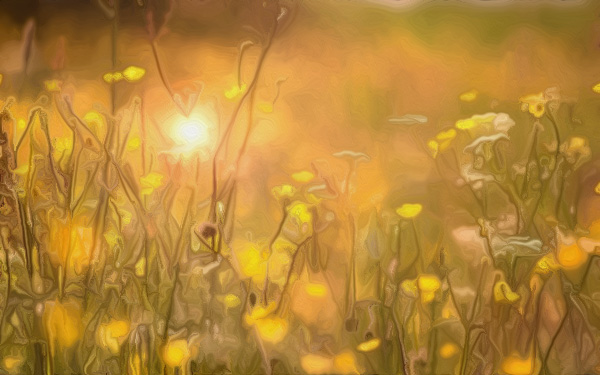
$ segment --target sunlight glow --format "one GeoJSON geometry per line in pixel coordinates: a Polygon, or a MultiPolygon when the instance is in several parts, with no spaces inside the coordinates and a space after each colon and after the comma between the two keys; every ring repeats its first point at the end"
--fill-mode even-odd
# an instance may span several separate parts
{"type": "Polygon", "coordinates": [[[190,157],[192,154],[197,155],[199,154],[203,160],[207,158],[214,145],[214,137],[211,123],[202,118],[196,118],[192,119],[188,119],[178,122],[172,127],[170,137],[174,141],[175,145],[167,152],[171,154],[186,157],[190,157]]]}
{"type": "Polygon", "coordinates": [[[182,123],[177,126],[175,130],[174,139],[178,143],[185,145],[194,146],[200,146],[204,144],[208,141],[208,130],[206,125],[202,122],[194,120],[190,120],[182,123]]]}

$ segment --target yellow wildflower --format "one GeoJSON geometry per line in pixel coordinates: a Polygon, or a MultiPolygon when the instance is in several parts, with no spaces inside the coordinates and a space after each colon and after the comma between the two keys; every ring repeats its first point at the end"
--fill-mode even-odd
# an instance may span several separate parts
{"type": "Polygon", "coordinates": [[[306,284],[305,289],[308,295],[315,297],[323,297],[327,294],[327,290],[325,286],[323,284],[313,283],[310,283],[306,284]]]}
{"type": "Polygon", "coordinates": [[[441,283],[439,279],[434,275],[421,275],[418,279],[418,286],[420,290],[421,294],[421,299],[423,303],[427,303],[432,301],[435,297],[435,292],[441,287],[441,283]]]}
{"type": "Polygon", "coordinates": [[[548,274],[555,271],[559,269],[559,265],[554,255],[555,254],[550,253],[542,257],[536,264],[534,271],[539,274],[548,274]]]}
{"type": "Polygon", "coordinates": [[[441,357],[446,359],[450,358],[454,356],[458,353],[458,347],[454,344],[450,343],[446,343],[439,348],[439,353],[441,357]]]}
{"type": "Polygon", "coordinates": [[[501,369],[505,374],[512,375],[533,375],[535,368],[535,359],[533,355],[524,359],[515,352],[512,353],[512,354],[502,360],[501,365],[501,369]]]}
{"type": "Polygon", "coordinates": [[[236,256],[241,273],[245,276],[251,278],[253,282],[259,285],[263,283],[266,275],[267,267],[267,262],[269,255],[266,249],[262,250],[255,244],[248,244],[246,247],[236,252],[236,256]]]}
{"type": "Polygon", "coordinates": [[[396,213],[400,216],[404,218],[413,218],[417,216],[422,210],[422,205],[417,203],[413,204],[409,203],[405,203],[400,207],[396,209],[396,213]]]}
{"type": "Polygon", "coordinates": [[[278,317],[265,317],[267,318],[260,319],[255,322],[255,324],[258,334],[264,341],[276,344],[282,341],[285,337],[287,333],[288,328],[288,324],[286,320],[278,317]]]}
{"type": "Polygon", "coordinates": [[[501,303],[511,304],[517,302],[521,296],[517,293],[513,292],[509,285],[504,281],[498,281],[494,286],[493,290],[494,298],[496,302],[501,303]]]}
{"type": "Polygon", "coordinates": [[[565,269],[569,270],[578,268],[585,264],[588,258],[588,254],[581,249],[577,243],[574,243],[570,245],[565,245],[561,244],[557,256],[558,263],[565,269]]]}
{"type": "Polygon", "coordinates": [[[161,186],[164,176],[158,173],[154,172],[150,172],[145,176],[140,177],[140,183],[142,188],[141,193],[143,195],[150,195],[153,191],[161,186]]]}
{"type": "Polygon", "coordinates": [[[456,136],[457,134],[455,129],[452,128],[441,132],[436,135],[436,138],[439,143],[439,151],[443,151],[444,150],[450,145],[452,141],[456,136]]]}
{"type": "Polygon", "coordinates": [[[406,280],[402,282],[400,286],[404,293],[410,297],[416,298],[418,294],[418,292],[417,279],[414,279],[410,280],[406,280]]]}
{"type": "Polygon", "coordinates": [[[123,70],[122,75],[128,82],[136,82],[140,80],[145,76],[146,70],[143,68],[135,66],[129,66],[123,70]]]}
{"type": "Polygon", "coordinates": [[[247,87],[245,83],[241,85],[241,87],[237,85],[228,90],[226,90],[224,94],[227,99],[233,99],[241,94],[245,91],[247,87]]]}
{"type": "Polygon", "coordinates": [[[380,346],[381,342],[382,341],[378,338],[375,338],[371,339],[361,343],[357,346],[357,350],[361,352],[370,352],[375,350],[380,346]]]}
{"type": "Polygon", "coordinates": [[[227,294],[223,299],[223,301],[224,305],[228,308],[234,308],[240,305],[241,301],[240,301],[239,297],[233,294],[227,294]]]}
{"type": "Polygon", "coordinates": [[[300,359],[302,369],[308,374],[318,374],[331,373],[333,365],[333,359],[329,357],[324,356],[310,353],[312,354],[303,355],[300,359]]]}
{"type": "Polygon", "coordinates": [[[108,349],[113,355],[117,355],[126,336],[129,335],[130,324],[128,321],[111,319],[112,320],[99,326],[97,332],[97,339],[100,345],[108,349]]]}
{"type": "Polygon", "coordinates": [[[475,101],[479,93],[476,89],[472,89],[468,91],[461,94],[460,93],[459,99],[462,101],[467,102],[471,102],[475,101]]]}
{"type": "Polygon", "coordinates": [[[296,188],[293,186],[288,184],[285,184],[276,186],[272,189],[272,193],[275,197],[276,199],[280,199],[284,197],[290,197],[290,198],[294,196],[296,192],[296,188]]]}
{"type": "Polygon", "coordinates": [[[547,100],[542,92],[537,94],[533,94],[522,97],[518,100],[522,103],[522,109],[525,111],[529,111],[535,118],[540,118],[544,115],[545,111],[545,107],[547,100]]]}
{"type": "Polygon", "coordinates": [[[61,302],[56,300],[54,301],[46,301],[43,316],[43,322],[52,353],[54,356],[54,343],[57,342],[59,347],[64,348],[70,348],[83,336],[83,326],[81,316],[81,307],[78,303],[71,301],[61,302]]]}
{"type": "Polygon", "coordinates": [[[273,111],[273,105],[270,103],[263,102],[263,103],[258,104],[258,109],[264,113],[272,113],[273,111]]]}
{"type": "Polygon", "coordinates": [[[3,358],[3,367],[8,371],[12,373],[18,373],[18,371],[21,366],[24,362],[24,360],[23,356],[19,355],[8,355],[3,358]]]}
{"type": "Polygon", "coordinates": [[[354,355],[351,351],[347,350],[340,353],[334,357],[333,362],[334,369],[336,373],[341,374],[360,374],[360,372],[357,368],[356,359],[354,355]]]}
{"type": "Polygon", "coordinates": [[[427,142],[427,146],[432,155],[433,158],[436,158],[438,154],[440,145],[439,144],[436,140],[432,139],[427,142]]]}
{"type": "Polygon", "coordinates": [[[140,137],[136,136],[131,138],[130,138],[127,143],[126,148],[129,151],[133,151],[138,150],[141,144],[141,140],[140,137]]]}
{"type": "Polygon", "coordinates": [[[304,203],[300,202],[296,202],[289,206],[288,211],[289,215],[297,221],[299,225],[308,224],[312,221],[312,215],[308,209],[308,206],[304,203]]]}
{"type": "Polygon", "coordinates": [[[44,83],[45,89],[49,92],[58,92],[61,90],[62,82],[58,80],[54,79],[52,80],[48,80],[44,81],[44,83]]]}
{"type": "Polygon", "coordinates": [[[456,129],[465,130],[471,129],[483,124],[490,124],[493,122],[497,115],[496,113],[485,113],[487,114],[473,115],[472,117],[465,119],[459,119],[455,124],[456,129]]]}
{"type": "Polygon", "coordinates": [[[165,364],[172,368],[184,366],[191,354],[189,350],[187,341],[182,339],[170,341],[168,341],[165,345],[163,349],[163,357],[165,364]]]}
{"type": "Polygon", "coordinates": [[[300,182],[307,182],[311,181],[314,177],[314,174],[308,171],[302,171],[291,174],[293,180],[300,182]]]}

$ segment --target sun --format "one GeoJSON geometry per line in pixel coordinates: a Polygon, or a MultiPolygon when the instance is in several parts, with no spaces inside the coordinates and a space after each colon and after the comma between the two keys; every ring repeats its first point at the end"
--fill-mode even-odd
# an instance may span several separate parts
{"type": "Polygon", "coordinates": [[[197,120],[189,120],[181,123],[175,127],[173,137],[174,141],[180,145],[188,146],[191,148],[200,147],[206,144],[209,140],[208,127],[205,123],[197,120]]]}

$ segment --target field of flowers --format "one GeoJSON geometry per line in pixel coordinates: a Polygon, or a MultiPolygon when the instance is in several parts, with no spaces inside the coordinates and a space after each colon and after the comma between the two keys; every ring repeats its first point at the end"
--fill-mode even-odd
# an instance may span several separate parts
{"type": "MultiPolygon", "coordinates": [[[[435,122],[428,113],[388,110],[386,99],[412,95],[405,88],[387,92],[375,90],[390,77],[369,64],[341,85],[304,59],[299,67],[287,49],[296,21],[308,29],[314,6],[287,0],[213,2],[100,0],[92,5],[95,48],[104,48],[104,59],[80,65],[77,38],[69,41],[66,30],[45,34],[42,16],[15,23],[0,47],[19,55],[14,64],[0,63],[0,372],[14,374],[270,374],[600,374],[600,136],[600,83],[582,80],[579,92],[550,85],[496,100],[493,87],[483,86],[458,91],[451,105],[459,109],[435,122]],[[332,109],[325,118],[328,125],[317,130],[324,142],[311,141],[317,108],[328,106],[302,85],[304,71],[310,71],[310,85],[322,83],[340,90],[331,102],[345,109],[348,119],[332,109]],[[209,40],[185,47],[187,33],[209,40]],[[296,118],[303,124],[295,130],[284,126],[296,118]],[[174,71],[175,58],[184,67],[174,71]]],[[[325,49],[299,38],[294,48],[303,51],[325,49]]],[[[337,46],[349,43],[348,52],[361,43],[334,39],[337,46]]],[[[345,58],[324,62],[324,72],[345,58]]],[[[50,12],[57,20],[75,16],[50,12]]],[[[425,75],[438,73],[424,64],[425,75]]]]}

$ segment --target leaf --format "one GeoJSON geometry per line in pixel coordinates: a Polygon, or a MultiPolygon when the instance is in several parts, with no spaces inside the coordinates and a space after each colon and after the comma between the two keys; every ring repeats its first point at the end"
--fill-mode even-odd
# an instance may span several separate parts
{"type": "Polygon", "coordinates": [[[385,242],[385,235],[381,229],[378,224],[376,211],[374,209],[370,216],[367,230],[367,234],[364,242],[365,246],[369,252],[370,256],[374,259],[380,259],[381,254],[384,250],[385,242]]]}
{"type": "Polygon", "coordinates": [[[189,116],[195,106],[200,95],[203,90],[204,86],[202,82],[197,81],[193,81],[190,86],[186,86],[180,89],[174,89],[173,100],[180,110],[185,117],[189,116]]]}
{"type": "Polygon", "coordinates": [[[394,116],[388,118],[388,122],[391,124],[398,125],[407,125],[422,124],[427,122],[428,118],[424,116],[420,115],[410,114],[405,114],[405,115],[398,117],[394,116]]]}
{"type": "Polygon", "coordinates": [[[172,0],[147,0],[146,23],[147,30],[151,40],[153,40],[161,34],[170,14],[172,7],[172,0]]]}

